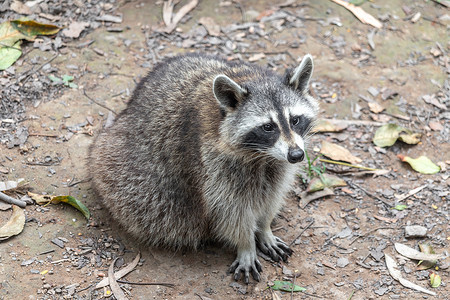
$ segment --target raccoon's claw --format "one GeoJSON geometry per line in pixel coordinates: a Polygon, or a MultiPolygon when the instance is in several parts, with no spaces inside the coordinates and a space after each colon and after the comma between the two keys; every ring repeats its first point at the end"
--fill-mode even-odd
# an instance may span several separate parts
{"type": "Polygon", "coordinates": [[[271,238],[267,238],[263,240],[258,240],[257,244],[259,249],[265,254],[271,257],[274,261],[279,262],[281,259],[285,262],[287,262],[289,256],[291,256],[293,252],[286,243],[279,238],[274,236],[273,235],[273,239],[271,238]]]}
{"type": "Polygon", "coordinates": [[[255,280],[259,282],[260,280],[260,272],[262,272],[262,266],[259,261],[256,257],[252,257],[256,255],[247,254],[237,258],[232,264],[229,269],[227,273],[234,273],[233,277],[237,282],[241,277],[241,272],[244,273],[244,281],[247,285],[249,282],[250,272],[255,280]]]}

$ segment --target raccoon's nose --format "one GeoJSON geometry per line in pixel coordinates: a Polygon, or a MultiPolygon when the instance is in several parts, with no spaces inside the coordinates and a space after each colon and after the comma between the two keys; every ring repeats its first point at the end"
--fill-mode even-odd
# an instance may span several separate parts
{"type": "Polygon", "coordinates": [[[296,163],[302,161],[304,158],[304,151],[298,147],[294,148],[289,148],[287,157],[289,162],[292,163],[296,163]]]}

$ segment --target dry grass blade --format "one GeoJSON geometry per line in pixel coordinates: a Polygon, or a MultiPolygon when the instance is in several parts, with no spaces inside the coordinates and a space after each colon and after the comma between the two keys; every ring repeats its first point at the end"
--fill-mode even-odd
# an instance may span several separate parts
{"type": "Polygon", "coordinates": [[[167,0],[169,1],[164,1],[163,6],[163,20],[166,26],[168,27],[172,24],[171,23],[173,12],[174,4],[172,0],[167,0]]]}
{"type": "MultiPolygon", "coordinates": [[[[121,278],[133,270],[137,265],[140,259],[140,253],[138,253],[136,257],[131,264],[130,264],[124,268],[121,269],[115,273],[114,272],[114,277],[116,280],[121,278]]],[[[95,289],[101,288],[107,286],[109,283],[109,277],[108,277],[106,278],[105,278],[101,281],[95,286],[95,289]]]]}
{"type": "Polygon", "coordinates": [[[115,278],[114,273],[114,267],[115,263],[118,258],[115,258],[111,264],[108,270],[108,272],[109,284],[114,295],[117,300],[126,300],[127,298],[121,289],[115,278]]]}
{"type": "MultiPolygon", "coordinates": [[[[174,16],[173,13],[170,14],[173,15],[173,16],[169,24],[166,29],[166,33],[170,33],[173,31],[184,16],[197,6],[198,2],[198,0],[192,0],[181,8],[180,9],[174,16]]],[[[173,6],[174,5],[170,4],[167,5],[172,5],[172,8],[168,7],[167,6],[167,11],[166,13],[167,15],[169,11],[173,10],[173,6]]]]}
{"type": "Polygon", "coordinates": [[[412,190],[405,194],[398,197],[397,198],[396,200],[398,201],[402,201],[415,194],[419,192],[425,188],[428,187],[428,184],[424,184],[426,185],[420,186],[412,190]]]}
{"type": "Polygon", "coordinates": [[[400,282],[403,286],[431,295],[436,296],[436,293],[428,290],[422,287],[417,285],[410,281],[405,279],[402,277],[400,271],[396,268],[398,268],[396,261],[387,254],[385,252],[385,255],[386,265],[388,269],[391,276],[396,280],[400,282]]]}
{"type": "Polygon", "coordinates": [[[344,7],[355,15],[362,23],[371,25],[376,28],[381,29],[382,27],[382,23],[374,17],[368,13],[366,12],[361,8],[349,3],[342,0],[330,0],[344,7]]]}
{"type": "Polygon", "coordinates": [[[18,234],[21,233],[24,227],[25,221],[25,214],[23,210],[19,207],[15,205],[13,205],[13,213],[11,217],[5,225],[0,228],[0,240],[4,240],[9,238],[10,237],[18,234]]]}
{"type": "Polygon", "coordinates": [[[441,254],[429,254],[421,252],[420,252],[412,248],[400,243],[395,243],[394,245],[397,252],[406,257],[411,259],[418,260],[432,261],[444,258],[445,256],[441,254]]]}

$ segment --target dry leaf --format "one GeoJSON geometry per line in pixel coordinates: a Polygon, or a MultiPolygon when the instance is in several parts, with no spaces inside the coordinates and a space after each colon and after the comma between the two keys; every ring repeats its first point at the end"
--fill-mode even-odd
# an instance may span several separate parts
{"type": "Polygon", "coordinates": [[[24,210],[19,207],[13,204],[12,209],[13,207],[13,212],[11,217],[5,225],[3,225],[0,229],[0,240],[4,240],[7,239],[12,236],[17,235],[22,232],[25,222],[25,215],[24,210]]]}
{"type": "Polygon", "coordinates": [[[353,13],[362,23],[371,25],[379,29],[383,28],[382,27],[382,23],[377,19],[363,10],[362,8],[354,5],[343,0],[331,0],[334,2],[344,7],[353,13]]]}
{"type": "Polygon", "coordinates": [[[374,113],[378,113],[382,112],[385,108],[383,106],[376,102],[369,102],[368,104],[370,111],[372,111],[374,113]]]}
{"type": "Polygon", "coordinates": [[[42,205],[46,204],[51,201],[51,199],[52,197],[48,195],[42,195],[30,192],[27,192],[28,196],[32,198],[37,204],[42,205]]]}
{"type": "Polygon", "coordinates": [[[108,274],[109,282],[110,287],[116,299],[117,300],[124,300],[128,299],[123,292],[117,282],[114,275],[114,265],[118,258],[116,257],[112,262],[108,270],[108,274]]]}
{"type": "Polygon", "coordinates": [[[411,282],[407,280],[402,277],[397,265],[396,261],[387,254],[385,252],[385,255],[386,265],[389,271],[389,272],[394,279],[400,282],[403,286],[431,295],[436,296],[436,293],[428,290],[411,282]]]}
{"type": "Polygon", "coordinates": [[[209,35],[214,36],[219,36],[220,34],[220,27],[219,25],[215,23],[214,19],[210,17],[203,17],[199,19],[199,23],[205,27],[209,34],[209,35]]]}
{"type": "Polygon", "coordinates": [[[313,128],[313,132],[338,132],[342,131],[348,127],[348,125],[343,123],[338,122],[325,119],[319,119],[313,128]]]}
{"type": "Polygon", "coordinates": [[[363,161],[359,158],[351,154],[350,151],[343,147],[336,144],[325,141],[322,141],[322,144],[320,152],[321,153],[326,156],[334,160],[336,160],[348,162],[353,164],[362,162],[363,161]]]}
{"type": "Polygon", "coordinates": [[[334,175],[323,173],[319,178],[315,178],[311,180],[308,186],[306,192],[310,193],[322,190],[326,188],[334,187],[345,186],[347,185],[345,181],[342,179],[334,175]]]}
{"type": "Polygon", "coordinates": [[[251,62],[254,62],[262,59],[265,58],[265,54],[263,53],[257,53],[259,54],[255,54],[248,58],[250,59],[247,59],[251,62]]]}
{"type": "MultiPolygon", "coordinates": [[[[121,278],[133,270],[137,265],[140,259],[140,253],[138,253],[135,259],[130,264],[125,267],[114,273],[114,278],[117,280],[121,278]]],[[[105,277],[107,278],[103,278],[95,287],[95,289],[97,289],[108,286],[109,284],[109,277],[105,277]]]]}
{"type": "Polygon", "coordinates": [[[445,256],[442,254],[431,254],[420,252],[410,247],[400,243],[395,243],[394,246],[397,252],[406,257],[411,259],[418,260],[432,261],[444,258],[445,256]]]}
{"type": "Polygon", "coordinates": [[[62,31],[62,32],[66,37],[73,38],[78,38],[83,30],[91,25],[87,22],[72,22],[69,26],[62,31]]]}
{"type": "Polygon", "coordinates": [[[447,110],[447,107],[437,99],[436,98],[434,94],[432,95],[423,95],[422,98],[426,103],[431,104],[443,110],[447,110]]]}
{"type": "Polygon", "coordinates": [[[10,181],[0,182],[0,191],[12,190],[24,184],[25,184],[25,180],[22,178],[21,178],[16,181],[10,181]]]}
{"type": "Polygon", "coordinates": [[[16,0],[11,3],[10,9],[16,12],[17,13],[25,15],[28,15],[32,13],[31,9],[28,6],[17,0],[16,0]]]}
{"type": "Polygon", "coordinates": [[[384,147],[391,146],[395,143],[397,139],[399,139],[404,142],[410,144],[416,144],[420,142],[421,133],[415,133],[412,131],[396,124],[390,123],[382,126],[376,130],[373,140],[373,143],[379,147],[384,147]]]}
{"type": "Polygon", "coordinates": [[[440,122],[436,121],[430,121],[428,125],[432,130],[437,131],[442,131],[444,128],[442,124],[440,122]]]}
{"type": "Polygon", "coordinates": [[[374,218],[379,220],[382,221],[389,223],[395,223],[399,220],[397,219],[395,219],[381,216],[375,215],[374,214],[374,218]]]}
{"type": "Polygon", "coordinates": [[[305,208],[311,201],[324,197],[332,195],[334,195],[334,193],[331,189],[327,188],[326,188],[321,191],[316,192],[312,193],[307,193],[306,191],[300,194],[301,199],[299,203],[299,205],[301,208],[305,208]]]}

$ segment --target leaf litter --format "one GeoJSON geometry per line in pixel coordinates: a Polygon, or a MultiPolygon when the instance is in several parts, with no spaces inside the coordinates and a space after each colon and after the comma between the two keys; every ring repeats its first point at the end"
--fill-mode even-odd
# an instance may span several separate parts
{"type": "MultiPolygon", "coordinates": [[[[365,164],[372,166],[379,167],[383,162],[379,157],[387,154],[384,152],[385,154],[377,150],[378,152],[379,153],[374,152],[371,152],[372,158],[372,160],[366,151],[372,151],[371,147],[367,148],[366,146],[367,138],[364,142],[365,135],[359,135],[357,139],[353,139],[352,135],[350,137],[348,141],[352,146],[351,142],[353,141],[354,142],[353,147],[348,149],[359,151],[357,152],[362,154],[361,155],[361,159],[362,157],[365,165],[367,165],[365,164]],[[359,138],[362,138],[361,143],[357,142],[359,138]],[[369,159],[366,158],[369,157],[369,159]]],[[[258,59],[255,60],[261,63],[266,64],[266,63],[272,66],[279,66],[275,63],[273,62],[276,60],[271,60],[271,55],[269,54],[264,54],[264,49],[258,49],[257,53],[248,54],[238,53],[244,49],[245,51],[245,48],[241,48],[238,44],[240,43],[235,41],[232,36],[232,41],[233,43],[238,45],[237,47],[236,56],[229,56],[232,57],[239,57],[242,55],[243,58],[246,59],[260,53],[265,55],[265,60],[261,62],[261,58],[258,58],[258,56],[254,56],[258,59]]],[[[355,125],[357,121],[358,122],[364,122],[367,124],[371,124],[380,123],[378,122],[368,121],[367,118],[364,120],[355,120],[355,121],[350,120],[350,122],[345,125],[350,129],[351,135],[355,134],[356,134],[360,133],[358,132],[353,131],[355,126],[359,126],[360,125],[355,125]],[[354,122],[354,124],[350,123],[354,122]]],[[[159,51],[161,52],[159,53],[155,53],[157,54],[150,57],[157,59],[158,55],[163,55],[165,51],[160,51],[162,49],[160,48],[164,47],[164,43],[161,42],[161,38],[158,38],[156,43],[155,41],[156,46],[150,50],[158,52],[159,51]]],[[[436,184],[432,183],[434,184],[430,185],[430,189],[425,191],[420,194],[417,195],[416,199],[414,199],[414,201],[418,200],[422,200],[426,197],[430,196],[430,193],[436,191],[434,185],[436,184]]],[[[203,47],[207,47],[208,46],[204,46],[210,41],[211,41],[208,36],[203,36],[199,41],[195,41],[195,43],[199,43],[192,47],[203,50],[202,46],[203,47]]],[[[391,174],[389,174],[386,178],[390,180],[396,180],[400,176],[404,174],[404,173],[394,169],[391,174]]],[[[183,38],[179,37],[184,33],[178,33],[177,31],[173,31],[173,36],[170,37],[173,39],[171,42],[176,43],[183,38]]],[[[247,28],[236,32],[239,33],[241,37],[245,37],[245,34],[249,35],[247,33],[254,29],[251,29],[252,28],[248,27],[247,28]],[[246,33],[243,35],[241,34],[246,33]]],[[[367,54],[370,50],[367,46],[362,43],[361,44],[361,48],[360,53],[364,53],[365,50],[367,54]],[[364,49],[367,47],[368,50],[364,49]]],[[[363,125],[366,126],[370,126],[363,130],[367,133],[371,131],[371,126],[381,126],[379,125],[363,125]]],[[[366,60],[369,62],[375,62],[374,57],[376,55],[374,52],[373,56],[370,57],[366,60]]],[[[395,190],[400,193],[400,192],[404,193],[407,192],[406,187],[395,190]]],[[[343,201],[338,189],[337,194],[338,192],[338,197],[336,197],[336,201],[343,201]]],[[[209,50],[214,51],[218,51],[213,49],[215,48],[218,49],[224,45],[217,45],[219,46],[214,46],[209,50]]],[[[268,28],[272,26],[271,22],[263,24],[268,28]]],[[[355,201],[359,200],[358,196],[361,197],[358,193],[355,193],[355,201]]],[[[395,148],[399,145],[395,145],[393,148],[393,152],[397,153],[397,148],[395,148]]],[[[365,60],[361,60],[363,61],[358,63],[363,67],[364,67],[365,60]]],[[[367,32],[365,31],[361,31],[362,36],[364,36],[367,32]]],[[[412,180],[419,180],[422,178],[414,178],[414,176],[413,176],[412,180]]],[[[359,222],[354,223],[356,224],[352,224],[355,226],[359,225],[359,222]]],[[[284,63],[288,63],[286,61],[280,60],[280,62],[284,63]]],[[[350,219],[346,219],[344,220],[352,222],[351,218],[350,219]]],[[[330,95],[334,94],[335,91],[331,92],[330,91],[330,95]]],[[[441,119],[441,123],[446,124],[442,121],[446,119],[441,119]]],[[[258,25],[256,28],[256,32],[258,32],[258,25]]],[[[391,150],[388,150],[387,155],[388,153],[389,155],[391,150]]],[[[392,23],[394,19],[391,16],[391,18],[392,23]]],[[[331,11],[326,14],[332,13],[330,14],[334,13],[331,11]]],[[[286,22],[287,22],[286,19],[281,19],[286,22]]],[[[387,31],[391,29],[386,28],[386,32],[387,31]]],[[[229,5],[233,5],[230,1],[229,5]]],[[[390,26],[389,22],[388,24],[384,24],[386,25],[390,26]]],[[[206,32],[211,35],[208,31],[203,31],[206,32]]],[[[331,86],[327,87],[327,88],[331,89],[331,86]]],[[[189,1],[184,1],[185,4],[189,1]]],[[[366,116],[361,115],[361,117],[365,117],[366,116]]],[[[390,167],[392,166],[388,164],[389,168],[390,167]]],[[[332,26],[330,24],[326,26],[332,26]]],[[[364,113],[364,107],[362,112],[364,113]]],[[[410,176],[408,174],[408,180],[410,176]]],[[[85,34],[84,30],[82,33],[85,34]]],[[[440,101],[444,104],[445,102],[440,101]]],[[[378,119],[372,119],[375,120],[380,120],[378,119]]],[[[418,114],[419,114],[423,112],[419,112],[418,114]]],[[[409,203],[411,201],[408,201],[408,205],[409,203]]],[[[357,55],[361,55],[359,54],[354,54],[357,55]]],[[[312,37],[308,37],[309,39],[312,37]]],[[[350,217],[352,217],[351,213],[350,217]]],[[[176,1],[173,2],[176,3],[176,1]]],[[[221,36],[223,36],[222,33],[221,36]]],[[[394,82],[393,79],[392,82],[394,82]]],[[[386,83],[389,84],[389,82],[386,83]]],[[[356,192],[358,192],[357,189],[356,192]]],[[[363,211],[363,209],[360,210],[363,211]]],[[[378,43],[377,46],[378,48],[378,43]]],[[[401,143],[400,146],[401,148],[401,143]]],[[[390,213],[389,211],[388,214],[390,213]]]]}
{"type": "Polygon", "coordinates": [[[25,215],[24,210],[19,207],[13,204],[12,208],[13,212],[11,217],[6,224],[5,224],[1,227],[0,228],[0,240],[4,240],[16,235],[20,234],[23,230],[25,223],[25,215]]]}

